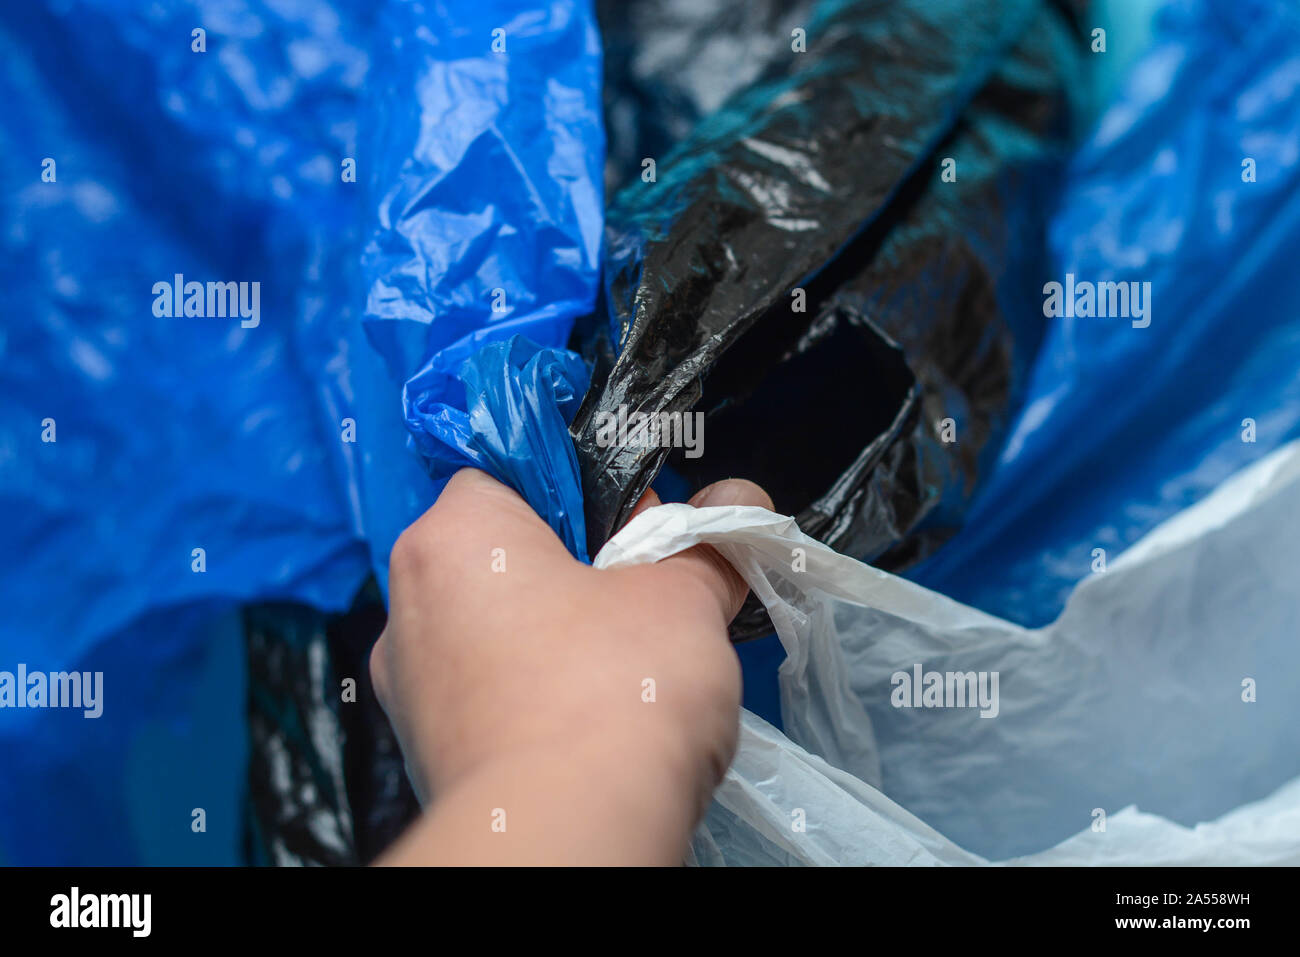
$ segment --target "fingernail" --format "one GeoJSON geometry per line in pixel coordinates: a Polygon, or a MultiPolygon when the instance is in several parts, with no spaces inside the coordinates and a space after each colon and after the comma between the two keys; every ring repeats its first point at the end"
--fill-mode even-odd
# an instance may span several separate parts
{"type": "Polygon", "coordinates": [[[748,489],[743,483],[728,479],[717,482],[701,490],[690,500],[690,504],[697,507],[708,506],[712,507],[725,506],[737,504],[747,497],[748,489]]]}

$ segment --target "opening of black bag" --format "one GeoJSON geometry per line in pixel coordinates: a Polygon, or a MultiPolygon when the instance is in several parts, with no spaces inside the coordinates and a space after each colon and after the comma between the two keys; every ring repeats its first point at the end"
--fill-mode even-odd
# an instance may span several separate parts
{"type": "Polygon", "coordinates": [[[689,459],[680,448],[673,451],[668,464],[695,489],[721,479],[740,476],[759,483],[772,495],[777,511],[794,515],[822,496],[874,438],[890,428],[915,380],[900,350],[867,324],[850,320],[843,312],[831,307],[806,326],[784,305],[766,315],[720,359],[704,381],[702,453],[689,459]]]}

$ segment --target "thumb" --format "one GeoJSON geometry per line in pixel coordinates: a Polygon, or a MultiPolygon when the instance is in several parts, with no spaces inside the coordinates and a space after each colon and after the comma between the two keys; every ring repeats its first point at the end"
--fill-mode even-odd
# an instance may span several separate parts
{"type": "MultiPolygon", "coordinates": [[[[688,571],[706,585],[716,598],[723,617],[728,623],[738,613],[749,591],[748,585],[736,570],[712,546],[700,545],[665,560],[661,564],[675,563],[675,567],[688,571]]],[[[740,506],[756,506],[772,510],[774,506],[769,495],[758,484],[742,479],[727,479],[708,486],[698,492],[690,499],[689,504],[695,507],[740,506]]]]}

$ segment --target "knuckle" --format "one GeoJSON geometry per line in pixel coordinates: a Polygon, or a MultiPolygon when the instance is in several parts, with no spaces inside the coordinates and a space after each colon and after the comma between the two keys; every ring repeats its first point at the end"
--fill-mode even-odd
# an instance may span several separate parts
{"type": "Polygon", "coordinates": [[[389,565],[391,575],[412,576],[418,575],[427,567],[430,557],[430,551],[425,541],[424,531],[418,523],[404,530],[396,540],[390,554],[389,565]]]}
{"type": "Polygon", "coordinates": [[[387,645],[385,641],[386,632],[383,632],[375,643],[371,650],[368,661],[371,684],[377,698],[383,706],[387,707],[388,690],[386,670],[386,653],[387,645]]]}

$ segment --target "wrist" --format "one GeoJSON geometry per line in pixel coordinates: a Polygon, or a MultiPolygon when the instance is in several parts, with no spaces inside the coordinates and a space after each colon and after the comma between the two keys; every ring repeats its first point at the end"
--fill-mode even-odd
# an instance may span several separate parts
{"type": "Polygon", "coordinates": [[[677,762],[657,747],[634,745],[609,735],[588,735],[560,747],[530,750],[486,761],[438,793],[420,824],[392,850],[386,863],[603,865],[610,864],[680,865],[703,802],[683,782],[677,762]]]}

